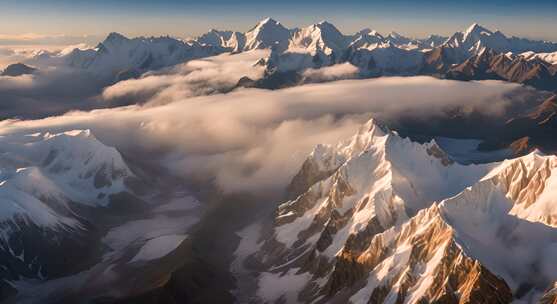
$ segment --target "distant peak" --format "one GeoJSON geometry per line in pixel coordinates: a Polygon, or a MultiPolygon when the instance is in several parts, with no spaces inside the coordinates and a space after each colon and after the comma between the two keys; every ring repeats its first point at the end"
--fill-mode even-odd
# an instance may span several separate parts
{"type": "Polygon", "coordinates": [[[112,32],[106,37],[105,41],[121,41],[128,40],[128,38],[121,34],[116,32],[112,32]]]}
{"type": "Polygon", "coordinates": [[[478,24],[479,23],[473,23],[473,24],[469,26],[465,32],[465,36],[467,36],[474,33],[479,34],[482,32],[486,32],[491,34],[492,32],[478,24]]]}
{"type": "Polygon", "coordinates": [[[29,66],[22,63],[16,63],[14,64],[8,65],[4,71],[0,71],[0,76],[10,76],[15,77],[24,75],[29,74],[33,74],[38,70],[34,68],[29,66]]]}
{"type": "Polygon", "coordinates": [[[268,24],[278,25],[279,23],[279,22],[270,17],[266,17],[266,18],[259,22],[258,25],[260,26],[268,24]]]}
{"type": "Polygon", "coordinates": [[[399,38],[403,37],[402,35],[394,31],[393,31],[388,35],[394,38],[399,38]]]}
{"type": "Polygon", "coordinates": [[[369,28],[365,28],[361,30],[356,34],[365,35],[367,35],[373,33],[371,32],[376,32],[374,31],[373,31],[369,28]]]}
{"type": "Polygon", "coordinates": [[[329,26],[334,26],[333,24],[325,20],[320,21],[319,23],[317,23],[318,25],[329,26]]]}

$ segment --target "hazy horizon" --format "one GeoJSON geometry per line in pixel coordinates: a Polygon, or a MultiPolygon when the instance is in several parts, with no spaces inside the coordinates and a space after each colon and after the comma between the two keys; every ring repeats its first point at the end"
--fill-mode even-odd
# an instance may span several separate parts
{"type": "Polygon", "coordinates": [[[557,24],[553,15],[557,10],[557,4],[553,1],[540,1],[534,6],[518,1],[492,1],[486,4],[479,1],[468,1],[464,3],[450,3],[434,0],[417,3],[402,0],[369,2],[350,0],[341,3],[330,1],[282,1],[280,5],[276,3],[263,3],[247,0],[237,1],[234,5],[218,0],[200,2],[194,1],[165,0],[154,3],[145,0],[135,1],[116,1],[102,0],[97,2],[57,0],[46,3],[35,0],[12,1],[7,0],[3,6],[5,16],[0,19],[0,43],[4,45],[33,43],[35,38],[51,41],[63,41],[66,36],[71,43],[87,42],[92,43],[111,32],[118,32],[130,37],[168,35],[181,38],[193,37],[206,32],[212,28],[245,32],[264,17],[272,17],[289,28],[306,26],[324,20],[334,23],[343,33],[350,34],[367,27],[384,34],[394,31],[410,37],[424,37],[430,34],[448,35],[466,29],[471,23],[478,23],[492,30],[500,30],[507,35],[536,39],[557,41],[557,32],[552,30],[557,24]],[[522,22],[515,22],[518,16],[522,22]]]}

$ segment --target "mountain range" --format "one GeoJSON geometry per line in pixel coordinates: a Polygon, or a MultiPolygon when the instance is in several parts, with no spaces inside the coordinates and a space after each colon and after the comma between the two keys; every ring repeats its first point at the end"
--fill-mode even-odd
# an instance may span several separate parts
{"type": "MultiPolygon", "coordinates": [[[[327,21],[292,30],[267,17],[245,33],[215,30],[185,41],[169,37],[131,38],[113,32],[94,48],[61,53],[42,52],[27,63],[9,65],[1,77],[35,77],[52,67],[87,73],[113,84],[189,61],[226,53],[235,54],[265,49],[265,57],[254,60],[253,66],[266,68],[261,79],[241,78],[236,86],[275,89],[319,81],[306,73],[340,64],[357,67],[356,78],[423,75],[466,81],[491,79],[520,83],[540,90],[531,90],[539,99],[524,97],[522,102],[494,118],[471,106],[450,108],[431,121],[406,117],[372,119],[361,126],[357,133],[335,145],[317,144],[294,175],[278,205],[244,193],[223,194],[210,175],[199,177],[206,185],[175,176],[171,169],[150,161],[159,150],[142,151],[119,149],[87,129],[56,131],[72,124],[63,122],[47,131],[23,133],[16,127],[0,136],[0,301],[10,303],[213,303],[225,302],[256,303],[557,303],[557,156],[544,153],[557,150],[554,135],[557,130],[557,94],[557,82],[557,43],[509,37],[476,24],[449,37],[409,38],[395,32],[383,35],[368,28],[347,36],[327,21]],[[465,158],[450,151],[450,137],[474,138],[474,151],[490,156],[481,159],[465,158]]],[[[157,128],[140,118],[139,127],[157,128]]],[[[167,154],[165,160],[177,161],[179,156],[167,154]]],[[[280,153],[300,153],[283,149],[280,153]]],[[[162,129],[175,127],[164,123],[162,129]]]]}
{"type": "Polygon", "coordinates": [[[553,90],[557,88],[557,70],[554,59],[557,48],[557,42],[537,41],[514,37],[508,37],[499,31],[492,31],[474,23],[468,28],[449,37],[433,35],[423,39],[408,38],[394,32],[384,36],[368,28],[350,35],[343,34],[332,24],[325,21],[302,28],[288,29],[272,18],[266,18],[244,33],[230,31],[212,30],[196,38],[181,41],[170,37],[148,38],[141,37],[130,39],[118,33],[112,33],[94,49],[75,50],[67,54],[50,54],[44,51],[29,62],[38,65],[56,64],[85,70],[117,81],[137,77],[146,71],[158,69],[191,60],[228,52],[236,53],[259,49],[273,50],[268,58],[262,58],[261,63],[267,66],[266,78],[273,78],[270,84],[266,81],[249,85],[271,88],[286,86],[296,82],[294,76],[309,68],[317,68],[342,63],[349,63],[359,68],[360,77],[375,77],[389,75],[432,75],[444,78],[467,79],[498,79],[530,85],[540,89],[553,90]],[[498,62],[491,62],[492,57],[498,57],[498,62]],[[275,73],[283,74],[279,78],[275,73]]]}
{"type": "Polygon", "coordinates": [[[293,181],[291,199],[278,206],[272,220],[265,223],[252,254],[246,257],[244,263],[258,274],[257,294],[264,302],[343,303],[508,303],[515,301],[533,302],[544,297],[552,304],[556,296],[551,290],[557,279],[554,260],[557,237],[557,214],[554,209],[557,158],[534,152],[520,158],[480,165],[462,165],[457,163],[434,142],[419,144],[400,137],[371,120],[355,136],[335,146],[321,145],[315,148],[293,181]]]}
{"type": "Polygon", "coordinates": [[[184,232],[198,220],[194,212],[197,202],[182,189],[174,188],[172,179],[163,177],[165,185],[158,185],[146,170],[131,169],[118,150],[99,141],[90,130],[74,130],[61,133],[15,134],[1,137],[0,160],[0,198],[2,205],[0,212],[0,301],[11,299],[18,303],[76,303],[76,294],[82,302],[89,296],[99,297],[128,289],[137,290],[153,288],[151,280],[157,280],[180,265],[175,256],[166,256],[171,252],[184,252],[186,245],[180,246],[187,237],[184,232]],[[123,278],[140,273],[144,281],[128,286],[123,278]],[[148,274],[144,266],[153,260],[166,263],[148,274]]]}

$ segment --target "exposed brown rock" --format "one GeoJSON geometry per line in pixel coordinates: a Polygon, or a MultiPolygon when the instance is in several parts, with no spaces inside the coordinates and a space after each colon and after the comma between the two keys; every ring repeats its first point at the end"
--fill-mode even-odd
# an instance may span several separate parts
{"type": "Polygon", "coordinates": [[[540,300],[539,304],[557,304],[557,282],[555,282],[553,286],[547,290],[540,300]]]}

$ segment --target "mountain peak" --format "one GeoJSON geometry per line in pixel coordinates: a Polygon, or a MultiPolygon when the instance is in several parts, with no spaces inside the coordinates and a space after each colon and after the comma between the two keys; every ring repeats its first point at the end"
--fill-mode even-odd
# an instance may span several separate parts
{"type": "Polygon", "coordinates": [[[322,21],[318,23],[311,26],[310,27],[310,28],[319,29],[323,34],[328,35],[342,36],[342,33],[331,23],[326,21],[322,21]]]}
{"type": "Polygon", "coordinates": [[[122,41],[129,40],[128,38],[121,34],[116,32],[112,32],[106,37],[105,42],[110,41],[122,41]]]}
{"type": "Polygon", "coordinates": [[[288,40],[290,37],[290,31],[279,22],[269,17],[267,17],[258,23],[256,26],[246,33],[246,41],[245,50],[258,49],[273,47],[284,51],[288,45],[288,40]]]}
{"type": "Polygon", "coordinates": [[[480,25],[477,23],[472,23],[467,29],[464,34],[466,38],[467,37],[471,35],[478,35],[482,33],[483,32],[487,33],[492,34],[492,32],[484,27],[480,25]]]}
{"type": "Polygon", "coordinates": [[[317,25],[332,27],[336,27],[333,24],[325,20],[323,20],[319,22],[318,21],[317,25]]]}
{"type": "Polygon", "coordinates": [[[260,21],[257,25],[257,27],[259,27],[267,25],[280,25],[280,22],[277,21],[270,17],[266,17],[266,18],[260,21]]]}
{"type": "Polygon", "coordinates": [[[264,19],[257,23],[257,25],[247,32],[259,32],[267,30],[267,31],[282,30],[287,30],[281,23],[277,21],[270,17],[268,17],[264,19]]]}
{"type": "Polygon", "coordinates": [[[8,66],[7,66],[5,70],[0,72],[0,76],[10,76],[15,77],[28,74],[33,74],[38,70],[34,68],[29,66],[22,63],[16,63],[8,66]]]}

